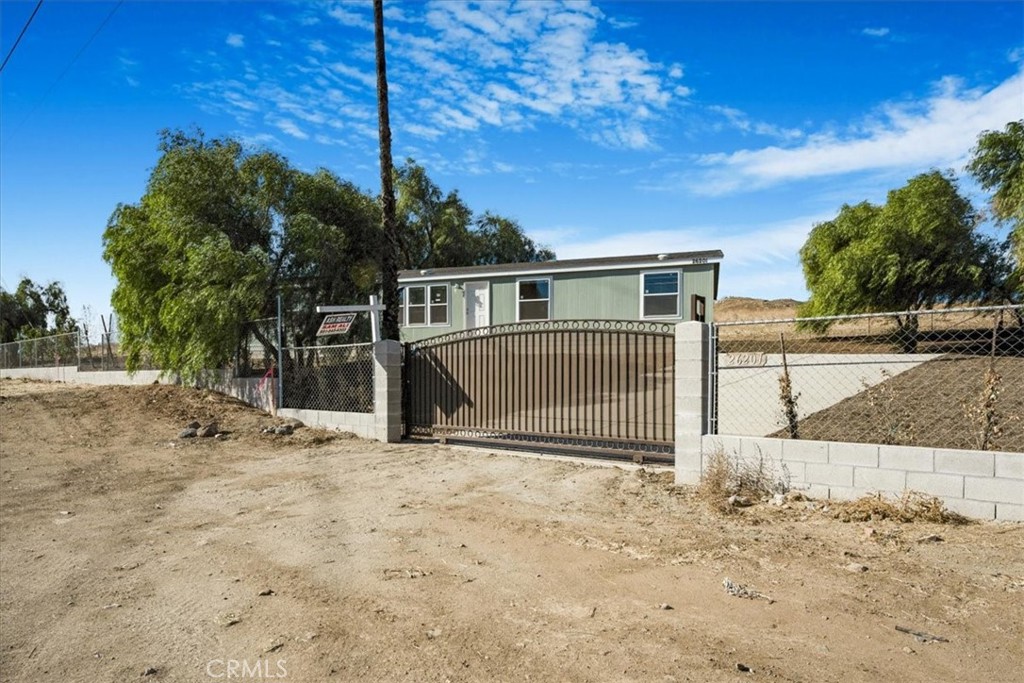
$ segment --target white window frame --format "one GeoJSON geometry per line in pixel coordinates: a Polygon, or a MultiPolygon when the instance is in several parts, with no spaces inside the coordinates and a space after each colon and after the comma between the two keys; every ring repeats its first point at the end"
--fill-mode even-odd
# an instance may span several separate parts
{"type": "Polygon", "coordinates": [[[528,322],[553,319],[553,287],[552,278],[548,277],[524,277],[516,280],[515,299],[515,310],[516,322],[528,322]],[[547,317],[542,319],[538,318],[533,318],[523,321],[520,316],[520,303],[525,300],[520,300],[520,287],[522,282],[538,282],[546,280],[548,288],[548,295],[546,299],[528,299],[524,301],[547,301],[547,317]]]}
{"type": "Polygon", "coordinates": [[[400,301],[400,305],[402,312],[402,318],[401,323],[406,327],[451,327],[452,323],[452,304],[451,287],[449,283],[435,284],[431,283],[403,285],[400,301]],[[424,323],[409,323],[409,311],[411,307],[408,300],[409,290],[418,288],[424,290],[424,304],[415,306],[424,308],[424,323]],[[446,320],[442,322],[435,322],[431,313],[432,306],[439,306],[430,304],[430,296],[432,289],[443,288],[445,292],[445,300],[446,320]]]}
{"type": "Polygon", "coordinates": [[[663,270],[649,270],[640,272],[639,286],[639,318],[644,320],[675,319],[681,318],[683,309],[682,304],[682,272],[678,269],[667,269],[663,270]],[[676,303],[676,313],[673,315],[663,315],[651,316],[645,315],[645,298],[648,296],[668,297],[668,294],[645,294],[645,277],[648,275],[663,275],[666,274],[675,274],[677,279],[677,292],[675,293],[676,303]]]}

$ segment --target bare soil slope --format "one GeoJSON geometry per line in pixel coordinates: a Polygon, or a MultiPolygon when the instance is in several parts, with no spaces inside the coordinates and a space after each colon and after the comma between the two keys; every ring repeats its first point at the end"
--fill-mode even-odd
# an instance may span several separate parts
{"type": "Polygon", "coordinates": [[[1017,681],[1024,661],[1024,526],[990,523],[954,527],[890,522],[842,523],[818,504],[794,503],[787,509],[760,505],[724,517],[710,511],[690,491],[673,488],[670,472],[622,469],[416,444],[384,445],[301,429],[292,437],[260,433],[273,419],[217,395],[164,386],[102,389],[3,381],[0,390],[0,675],[2,681],[200,681],[226,675],[232,659],[286,681],[1017,681]],[[182,425],[189,420],[217,420],[226,439],[177,440],[182,425]],[[722,589],[726,577],[772,599],[744,599],[722,589]],[[922,642],[896,626],[939,636],[947,641],[922,642]]]}

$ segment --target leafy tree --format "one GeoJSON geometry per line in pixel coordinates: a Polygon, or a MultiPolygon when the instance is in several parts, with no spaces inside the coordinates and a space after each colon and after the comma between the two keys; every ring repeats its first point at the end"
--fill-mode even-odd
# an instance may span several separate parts
{"type": "MultiPolygon", "coordinates": [[[[234,355],[242,322],[275,314],[277,292],[286,296],[286,309],[306,318],[292,323],[300,343],[310,329],[316,303],[364,295],[372,291],[374,276],[366,276],[368,245],[374,244],[372,200],[324,170],[311,175],[292,169],[282,157],[269,152],[247,153],[237,141],[225,139],[206,140],[202,133],[165,132],[161,133],[160,157],[139,203],[117,206],[104,233],[104,256],[118,280],[111,300],[121,322],[121,342],[129,371],[138,368],[147,357],[163,370],[192,378],[208,368],[220,367],[234,355]]],[[[274,340],[263,338],[264,346],[276,353],[274,340]]]]}
{"type": "Polygon", "coordinates": [[[76,321],[71,317],[66,295],[61,284],[57,282],[51,282],[44,286],[39,285],[29,278],[23,278],[13,293],[0,289],[0,344],[18,340],[74,332],[78,329],[76,321]]]}
{"type": "Polygon", "coordinates": [[[1024,119],[1008,123],[1003,131],[986,131],[980,135],[967,169],[978,181],[984,189],[993,192],[991,203],[992,213],[997,222],[1010,225],[1009,238],[1004,246],[1010,259],[1012,272],[1006,284],[1007,298],[1019,298],[1024,292],[1024,119]]]}
{"type": "Polygon", "coordinates": [[[408,269],[435,268],[551,260],[555,258],[554,252],[533,242],[516,221],[487,212],[476,218],[455,190],[445,194],[429,177],[423,167],[409,158],[404,165],[396,169],[397,209],[400,232],[399,252],[401,267],[408,269]]]}
{"type": "MultiPolygon", "coordinates": [[[[208,368],[221,367],[235,357],[243,322],[276,316],[277,296],[282,296],[287,347],[310,345],[321,319],[315,311],[316,304],[364,300],[383,286],[383,238],[379,200],[326,170],[307,173],[293,169],[283,157],[267,151],[249,152],[231,138],[207,140],[201,132],[163,131],[160,138],[160,156],[139,202],[117,206],[104,233],[104,256],[117,279],[112,301],[120,322],[120,339],[128,370],[138,369],[147,359],[164,370],[192,379],[208,368]]],[[[398,267],[415,268],[470,265],[503,261],[539,260],[554,257],[550,251],[536,246],[514,221],[489,214],[476,219],[454,191],[444,196],[422,168],[411,161],[394,173],[398,199],[398,267]]],[[[252,330],[271,357],[278,354],[276,339],[257,328],[252,330]]],[[[285,356],[285,363],[303,363],[303,358],[285,356]]]]}
{"type": "Polygon", "coordinates": [[[889,192],[885,205],[878,206],[865,202],[852,206],[844,205],[835,219],[817,224],[800,252],[805,278],[811,297],[798,313],[803,317],[906,310],[909,314],[898,316],[900,329],[912,348],[917,326],[916,311],[933,307],[936,303],[956,301],[981,296],[994,287],[997,274],[991,271],[997,261],[994,245],[975,230],[979,218],[968,200],[961,196],[953,179],[935,170],[912,178],[904,187],[889,192]]]}
{"type": "Polygon", "coordinates": [[[513,220],[486,212],[475,220],[475,250],[473,264],[484,265],[505,263],[546,261],[555,259],[555,254],[551,249],[538,245],[525,235],[520,225],[513,220]]]}

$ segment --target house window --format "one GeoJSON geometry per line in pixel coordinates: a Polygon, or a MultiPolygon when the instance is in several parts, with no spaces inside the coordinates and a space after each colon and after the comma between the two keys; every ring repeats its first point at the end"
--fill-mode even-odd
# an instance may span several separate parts
{"type": "Polygon", "coordinates": [[[442,285],[416,286],[409,286],[405,288],[402,300],[406,325],[411,326],[434,325],[449,325],[448,305],[449,301],[448,284],[442,285]]]}
{"type": "Polygon", "coordinates": [[[550,319],[550,279],[524,279],[517,282],[518,296],[517,321],[544,320],[550,319]]]}
{"type": "Polygon", "coordinates": [[[679,280],[680,276],[678,270],[668,272],[651,272],[642,274],[642,318],[674,318],[679,317],[679,280]]]}

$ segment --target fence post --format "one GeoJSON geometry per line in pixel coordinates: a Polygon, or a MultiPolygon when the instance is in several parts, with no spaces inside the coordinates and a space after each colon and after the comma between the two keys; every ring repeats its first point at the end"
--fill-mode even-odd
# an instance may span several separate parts
{"type": "Polygon", "coordinates": [[[702,437],[709,432],[710,421],[709,392],[709,324],[693,321],[678,323],[675,327],[675,484],[680,485],[693,485],[699,483],[702,471],[702,437]]]}
{"type": "Polygon", "coordinates": [[[282,297],[279,291],[277,298],[277,340],[278,360],[276,408],[280,410],[283,406],[283,376],[285,368],[283,361],[284,357],[283,350],[283,330],[282,307],[282,297]]]}
{"type": "Polygon", "coordinates": [[[377,441],[390,443],[400,441],[403,435],[402,421],[402,347],[400,342],[393,340],[382,340],[373,344],[374,370],[374,422],[377,441]]]}

